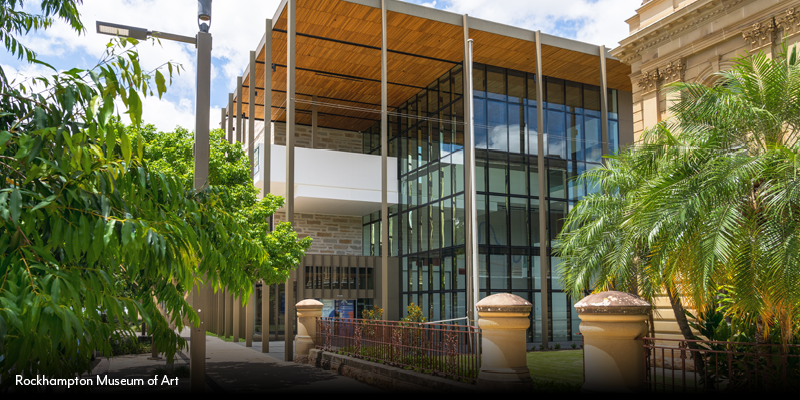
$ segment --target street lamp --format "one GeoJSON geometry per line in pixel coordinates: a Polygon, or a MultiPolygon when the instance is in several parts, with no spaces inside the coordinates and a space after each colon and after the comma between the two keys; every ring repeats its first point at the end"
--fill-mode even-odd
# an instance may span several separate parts
{"type": "MultiPolygon", "coordinates": [[[[148,30],[141,28],[97,21],[97,33],[117,36],[128,37],[143,40],[152,37],[194,44],[197,49],[196,113],[195,144],[194,189],[201,190],[207,185],[210,153],[209,133],[210,125],[211,44],[212,39],[210,31],[212,0],[198,0],[198,23],[199,31],[195,37],[185,36],[148,30]]],[[[190,385],[193,392],[203,392],[205,388],[206,331],[204,326],[205,314],[203,310],[208,307],[207,300],[201,293],[199,285],[193,288],[193,306],[201,321],[198,327],[191,326],[190,369],[190,385]]]]}

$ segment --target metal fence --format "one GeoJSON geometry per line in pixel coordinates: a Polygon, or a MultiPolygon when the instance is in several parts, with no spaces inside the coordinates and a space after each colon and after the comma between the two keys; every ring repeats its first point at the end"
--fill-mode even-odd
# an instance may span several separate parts
{"type": "Polygon", "coordinates": [[[687,392],[742,391],[800,391],[800,346],[790,345],[785,348],[781,345],[732,342],[650,338],[643,338],[647,389],[653,392],[687,392]]]}
{"type": "Polygon", "coordinates": [[[327,351],[336,352],[357,358],[370,360],[434,375],[472,383],[476,381],[480,370],[481,360],[478,346],[481,339],[479,329],[472,326],[440,324],[426,324],[410,322],[320,317],[316,319],[317,329],[316,348],[327,351]]]}

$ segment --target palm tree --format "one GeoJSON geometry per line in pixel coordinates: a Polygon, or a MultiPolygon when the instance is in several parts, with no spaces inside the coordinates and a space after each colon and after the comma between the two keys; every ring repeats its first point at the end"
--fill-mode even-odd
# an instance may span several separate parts
{"type": "Polygon", "coordinates": [[[577,297],[582,290],[612,288],[634,292],[649,300],[660,291],[667,291],[684,337],[694,339],[682,313],[682,303],[701,310],[715,303],[718,286],[727,285],[734,300],[731,313],[758,316],[762,342],[765,328],[778,326],[784,346],[790,341],[797,326],[795,315],[800,308],[800,143],[800,67],[796,51],[786,47],[774,60],[761,53],[736,59],[732,69],[717,74],[718,79],[712,87],[697,83],[674,83],[666,89],[680,95],[670,110],[675,117],[645,132],[643,142],[608,159],[604,167],[588,172],[580,178],[599,182],[603,193],[585,197],[568,216],[556,250],[562,255],[562,283],[577,297]]]}

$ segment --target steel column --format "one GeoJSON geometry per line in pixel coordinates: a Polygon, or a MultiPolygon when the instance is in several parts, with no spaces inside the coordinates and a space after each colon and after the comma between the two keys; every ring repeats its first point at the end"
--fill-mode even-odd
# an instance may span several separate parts
{"type": "MultiPolygon", "coordinates": [[[[287,153],[286,160],[286,218],[294,230],[294,164],[295,109],[295,79],[296,73],[295,69],[296,53],[296,0],[287,0],[287,86],[286,109],[286,149],[287,153]]],[[[293,282],[297,272],[293,270],[285,284],[285,325],[285,361],[293,361],[294,354],[293,343],[294,310],[293,297],[293,282]]]]}
{"type": "Polygon", "coordinates": [[[469,36],[468,15],[464,14],[462,18],[464,58],[463,68],[464,130],[464,185],[465,189],[464,204],[466,218],[465,223],[465,258],[466,280],[466,305],[467,317],[477,325],[478,316],[475,307],[478,300],[478,291],[477,280],[479,261],[477,252],[476,233],[477,229],[476,224],[475,201],[476,201],[474,172],[475,164],[475,154],[473,120],[472,113],[473,111],[471,49],[469,36]]]}
{"type": "Polygon", "coordinates": [[[541,295],[540,303],[542,318],[542,346],[547,349],[549,342],[549,319],[547,314],[549,301],[549,283],[547,279],[549,274],[549,238],[548,219],[545,178],[547,172],[545,168],[544,123],[543,101],[544,97],[542,67],[542,57],[540,31],[536,31],[535,35],[536,47],[536,82],[537,104],[537,157],[539,196],[539,221],[540,243],[541,295]]]}
{"type": "Polygon", "coordinates": [[[608,92],[606,70],[606,50],[604,45],[599,46],[601,79],[601,121],[602,153],[604,156],[610,154],[609,149],[608,112],[608,100],[607,96],[608,92]]]}
{"type": "Polygon", "coordinates": [[[387,42],[387,13],[385,0],[381,0],[381,236],[380,251],[381,258],[380,305],[385,311],[383,315],[384,320],[388,319],[388,265],[389,247],[388,182],[388,97],[387,42]]]}
{"type": "MultiPolygon", "coordinates": [[[[263,140],[263,147],[260,153],[261,159],[259,163],[262,170],[262,196],[265,196],[271,192],[271,156],[272,130],[271,117],[272,91],[272,70],[270,67],[272,60],[272,39],[271,35],[272,27],[272,19],[266,19],[265,41],[264,48],[265,57],[264,80],[265,87],[264,92],[264,104],[271,107],[264,107],[264,131],[262,136],[263,140]]],[[[270,286],[266,282],[262,282],[262,353],[269,353],[270,330],[269,325],[270,307],[269,303],[270,291],[270,286]]],[[[269,228],[272,231],[272,226],[273,216],[269,216],[270,221],[269,228]]]]}

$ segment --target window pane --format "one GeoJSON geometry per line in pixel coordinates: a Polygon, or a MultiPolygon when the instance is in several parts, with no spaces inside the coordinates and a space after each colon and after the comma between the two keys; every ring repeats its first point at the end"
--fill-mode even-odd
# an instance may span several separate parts
{"type": "Polygon", "coordinates": [[[566,159],[566,140],[565,135],[566,131],[565,126],[565,117],[564,113],[553,111],[548,111],[547,115],[547,153],[549,157],[557,157],[562,159],[566,159]]]}
{"type": "Polygon", "coordinates": [[[593,116],[600,117],[601,106],[600,91],[600,87],[583,84],[584,106],[584,114],[593,116]]]}
{"type": "Polygon", "coordinates": [[[443,224],[442,228],[443,232],[443,247],[449,247],[453,245],[453,224],[452,207],[452,203],[451,199],[447,199],[442,202],[442,216],[443,224]]]}
{"type": "Polygon", "coordinates": [[[533,263],[533,269],[532,274],[534,285],[534,290],[541,290],[541,258],[538,254],[532,256],[533,263]]]}
{"type": "Polygon", "coordinates": [[[487,92],[487,97],[491,99],[504,100],[506,99],[506,86],[504,69],[490,66],[487,66],[486,78],[487,92]]]}
{"type": "Polygon", "coordinates": [[[526,107],[527,112],[526,125],[528,134],[527,145],[527,154],[536,155],[538,154],[538,133],[537,112],[535,107],[526,107]]]}
{"type": "Polygon", "coordinates": [[[549,197],[561,199],[566,199],[566,171],[567,166],[565,162],[549,161],[548,176],[549,197]]]}
{"type": "Polygon", "coordinates": [[[529,257],[526,255],[517,255],[511,254],[511,277],[512,289],[525,289],[529,290],[531,281],[530,270],[528,262],[529,257]]]}
{"type": "Polygon", "coordinates": [[[483,159],[476,159],[475,181],[476,183],[476,192],[487,192],[486,185],[486,161],[483,159]]]}
{"type": "Polygon", "coordinates": [[[362,228],[362,255],[366,256],[370,256],[371,244],[371,229],[370,225],[363,225],[362,228]]]}
{"type": "Polygon", "coordinates": [[[488,288],[488,279],[489,275],[487,265],[486,259],[488,254],[479,254],[479,288],[483,289],[484,288],[488,288]]]}
{"type": "MultiPolygon", "coordinates": [[[[481,64],[473,64],[473,89],[475,97],[485,97],[485,66],[481,64]]],[[[457,83],[456,84],[458,86],[462,86],[457,83]]]]}
{"type": "Polygon", "coordinates": [[[552,295],[552,319],[553,335],[552,340],[555,342],[559,342],[568,341],[569,339],[567,327],[567,307],[568,307],[565,293],[554,292],[552,295]]]}
{"type": "Polygon", "coordinates": [[[431,208],[430,230],[431,234],[430,243],[430,248],[433,250],[439,249],[441,246],[441,229],[440,225],[441,217],[439,203],[435,202],[430,206],[431,208]]]}
{"type": "Polygon", "coordinates": [[[619,134],[618,123],[617,121],[609,120],[608,124],[609,124],[608,134],[609,138],[609,154],[615,154],[619,149],[619,134]]]}
{"type": "Polygon", "coordinates": [[[513,160],[509,166],[509,184],[510,194],[526,196],[528,193],[526,183],[527,183],[526,174],[526,168],[524,164],[522,164],[521,160],[513,160]]]}
{"type": "Polygon", "coordinates": [[[508,112],[509,120],[508,124],[509,136],[509,151],[512,153],[523,153],[526,148],[526,136],[527,138],[524,122],[524,116],[525,108],[521,105],[510,103],[508,105],[508,112]]]}
{"type": "Polygon", "coordinates": [[[572,114],[567,114],[568,137],[567,142],[569,148],[568,154],[570,159],[582,161],[585,159],[584,146],[583,121],[583,116],[572,114]]]}
{"type": "MultiPolygon", "coordinates": [[[[463,290],[467,288],[465,283],[466,277],[465,260],[463,252],[456,256],[456,268],[458,273],[457,276],[457,286],[453,289],[463,290]]],[[[463,309],[463,300],[459,301],[459,303],[463,309]]],[[[458,315],[464,315],[462,310],[458,315]]]]}
{"type": "Polygon", "coordinates": [[[464,211],[464,194],[455,197],[455,214],[454,219],[455,241],[454,245],[462,245],[465,243],[464,228],[465,230],[464,221],[465,216],[464,211]]]}
{"type": "Polygon", "coordinates": [[[478,244],[487,244],[486,240],[487,240],[486,232],[487,228],[486,207],[486,195],[478,195],[476,203],[477,215],[477,224],[478,244]]]}
{"type": "MultiPolygon", "coordinates": [[[[498,158],[502,157],[504,159],[490,159],[488,167],[488,182],[489,192],[498,193],[507,193],[506,186],[507,162],[505,158],[505,154],[501,154],[498,158]]],[[[493,153],[492,156],[497,155],[493,153]]]]}
{"type": "Polygon", "coordinates": [[[538,169],[538,165],[536,163],[537,159],[531,159],[529,166],[529,177],[530,197],[538,197],[539,195],[538,169]]]}
{"type": "Polygon", "coordinates": [[[608,117],[611,119],[618,120],[618,93],[616,89],[609,89],[608,100],[608,117]]]}
{"type": "Polygon", "coordinates": [[[529,210],[530,224],[529,223],[530,233],[531,245],[535,247],[540,247],[540,237],[539,214],[539,199],[530,199],[530,206],[529,210]]]}
{"type": "Polygon", "coordinates": [[[506,197],[496,196],[489,196],[489,210],[488,208],[489,220],[489,233],[488,244],[493,245],[499,245],[503,246],[508,245],[507,233],[508,209],[506,197]]]}
{"type": "Polygon", "coordinates": [[[452,187],[452,173],[451,158],[452,157],[448,156],[443,159],[442,164],[442,197],[447,197],[453,194],[452,187]]]}
{"type": "Polygon", "coordinates": [[[505,152],[508,152],[508,129],[507,110],[506,103],[490,100],[488,103],[487,113],[488,123],[488,148],[505,152]]]}
{"type": "Polygon", "coordinates": [[[582,96],[582,85],[579,83],[567,81],[566,84],[566,100],[567,111],[574,112],[582,112],[583,103],[582,96]]]}
{"type": "Polygon", "coordinates": [[[474,119],[475,141],[475,148],[480,149],[485,149],[487,145],[487,127],[488,123],[486,111],[486,100],[478,98],[474,98],[474,119]]]}
{"type": "Polygon", "coordinates": [[[499,290],[501,291],[508,290],[508,276],[507,255],[498,255],[492,254],[490,257],[490,273],[491,277],[490,282],[492,291],[499,290]]]}
{"type": "Polygon", "coordinates": [[[554,246],[558,243],[555,241],[555,237],[560,233],[564,223],[568,211],[566,202],[551,201],[550,204],[549,216],[550,222],[550,235],[551,245],[554,246]]]}
{"type": "Polygon", "coordinates": [[[431,232],[428,228],[429,228],[430,218],[430,210],[429,206],[420,207],[419,218],[420,222],[420,226],[419,230],[420,234],[420,251],[426,251],[430,248],[429,243],[431,232]]]}
{"type": "Polygon", "coordinates": [[[600,163],[602,162],[602,144],[601,121],[599,118],[586,117],[584,123],[585,129],[584,133],[585,137],[585,158],[587,162],[600,163]]]}
{"type": "Polygon", "coordinates": [[[564,81],[560,79],[551,78],[547,77],[546,80],[546,90],[547,102],[548,108],[562,110],[564,110],[564,81]]]}
{"type": "Polygon", "coordinates": [[[527,92],[526,99],[527,97],[526,104],[529,105],[536,106],[537,94],[536,82],[535,81],[536,77],[535,74],[530,74],[530,72],[527,76],[527,92]]]}
{"type": "Polygon", "coordinates": [[[528,220],[527,215],[528,206],[527,199],[521,198],[509,198],[510,206],[510,237],[512,246],[528,246],[528,239],[527,235],[529,231],[527,224],[528,220]]]}
{"type": "Polygon", "coordinates": [[[440,164],[437,162],[429,166],[429,168],[431,183],[430,199],[433,201],[440,199],[440,188],[441,178],[442,174],[440,170],[440,164]]]}
{"type": "Polygon", "coordinates": [[[508,84],[508,101],[510,102],[521,103],[525,97],[526,93],[525,88],[525,73],[516,71],[508,70],[508,76],[507,74],[508,84]]]}

